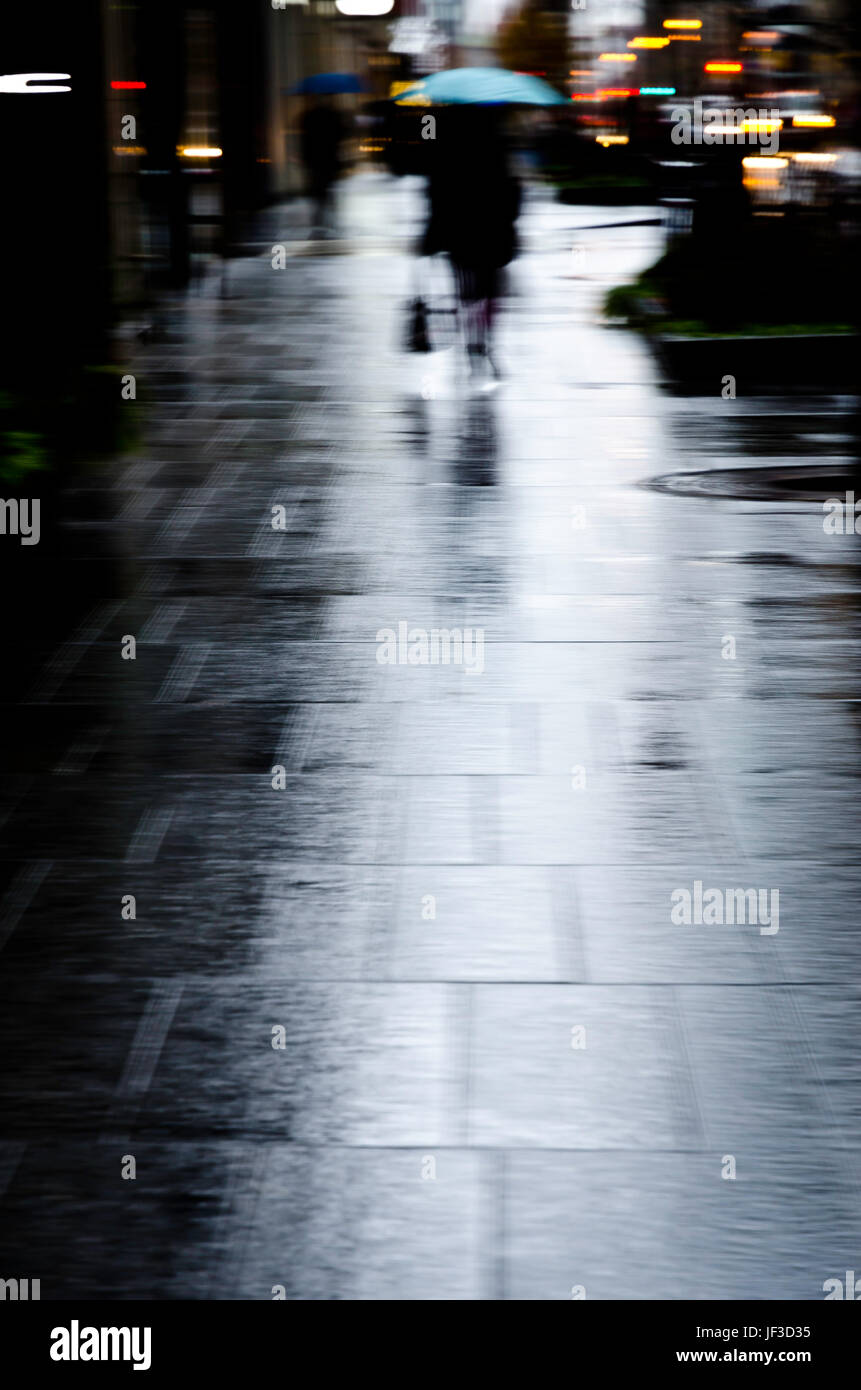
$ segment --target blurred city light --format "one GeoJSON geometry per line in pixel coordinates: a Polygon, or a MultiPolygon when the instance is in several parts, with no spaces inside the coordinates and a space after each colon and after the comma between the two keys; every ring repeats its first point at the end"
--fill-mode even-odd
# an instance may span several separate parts
{"type": "Polygon", "coordinates": [[[598,61],[605,62],[636,62],[638,57],[634,54],[620,53],[603,53],[598,56],[598,61]]]}
{"type": "Polygon", "coordinates": [[[63,72],[33,72],[29,73],[0,75],[0,93],[19,94],[46,94],[66,92],[72,91],[70,87],[57,85],[47,85],[59,79],[70,79],[71,74],[63,72]],[[30,86],[33,81],[42,85],[30,86]]]}
{"type": "Polygon", "coordinates": [[[708,73],[736,73],[743,70],[743,65],[741,62],[729,61],[711,61],[704,64],[704,71],[708,73]]]}
{"type": "Polygon", "coordinates": [[[639,95],[660,96],[676,95],[676,88],[671,86],[655,86],[653,87],[639,87],[639,95]]]}
{"type": "Polygon", "coordinates": [[[833,128],[836,124],[836,119],[831,116],[823,114],[795,114],[792,119],[792,123],[794,127],[805,128],[833,128]]]}
{"type": "Polygon", "coordinates": [[[376,16],[389,13],[394,8],[394,0],[335,0],[335,7],[342,14],[349,16],[376,16]]]}
{"type": "Polygon", "coordinates": [[[703,21],[694,19],[680,19],[678,20],[663,20],[663,27],[669,29],[700,29],[703,21]]]}
{"type": "Polygon", "coordinates": [[[110,85],[113,90],[141,90],[146,89],[147,84],[143,81],[111,81],[110,85]]]}
{"type": "Polygon", "coordinates": [[[180,146],[178,152],[181,157],[193,159],[201,159],[220,158],[223,153],[222,149],[217,146],[198,146],[190,145],[188,146],[180,146]]]}
{"type": "Polygon", "coordinates": [[[660,49],[666,47],[670,41],[669,37],[653,37],[639,36],[628,41],[627,47],[631,48],[648,49],[660,49]]]}

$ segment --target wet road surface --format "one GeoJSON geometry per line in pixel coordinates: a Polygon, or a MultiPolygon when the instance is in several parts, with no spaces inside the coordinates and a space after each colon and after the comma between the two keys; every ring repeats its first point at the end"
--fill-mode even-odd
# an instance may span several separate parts
{"type": "Polygon", "coordinates": [[[55,578],[93,596],[82,621],[59,647],[36,632],[24,653],[6,747],[0,847],[8,890],[0,908],[4,1138],[0,1150],[3,1273],[40,1279],[44,1297],[379,1299],[812,1298],[861,1258],[857,1155],[861,1129],[857,826],[858,538],[824,534],[821,502],[675,493],[642,485],[666,475],[802,463],[838,476],[847,459],[848,400],[791,398],[677,397],[665,388],[646,344],[599,321],[602,292],[656,259],[661,233],[644,210],[569,209],[531,198],[500,328],[505,380],[495,393],[465,389],[442,314],[439,351],[426,358],[400,352],[417,187],[367,174],[342,191],[342,239],[308,245],[299,204],[265,215],[256,256],[231,264],[223,297],[215,273],[170,306],[147,346],[129,344],[142,436],[133,454],[79,482],[69,499],[55,578]],[[779,892],[778,926],[673,921],[674,893],[695,886],[779,892]],[[481,631],[483,665],[380,664],[379,632],[481,631]]]}

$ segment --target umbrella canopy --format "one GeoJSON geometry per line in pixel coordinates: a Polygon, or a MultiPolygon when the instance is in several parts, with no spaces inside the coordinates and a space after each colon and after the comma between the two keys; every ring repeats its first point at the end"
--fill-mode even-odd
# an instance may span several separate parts
{"type": "Polygon", "coordinates": [[[363,90],[361,81],[355,74],[344,72],[328,72],[307,77],[291,89],[292,94],[311,95],[332,95],[350,93],[358,93],[363,90]]]}
{"type": "Polygon", "coordinates": [[[484,105],[515,104],[547,106],[565,104],[565,99],[546,82],[534,76],[500,68],[482,67],[468,67],[440,71],[430,75],[399,94],[395,99],[398,103],[423,105],[446,104],[480,104],[484,105]]]}

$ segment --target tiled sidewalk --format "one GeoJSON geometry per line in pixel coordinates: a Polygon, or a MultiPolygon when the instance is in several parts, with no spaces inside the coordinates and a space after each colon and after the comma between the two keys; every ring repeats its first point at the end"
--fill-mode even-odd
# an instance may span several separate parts
{"type": "Polygon", "coordinates": [[[276,209],[261,223],[259,256],[232,265],[224,298],[215,277],[168,309],[161,335],[134,360],[144,437],[137,452],[73,496],[68,565],[80,576],[108,546],[116,580],[8,717],[21,723],[0,840],[12,884],[1,910],[5,1142],[0,1148],[3,1265],[41,1281],[42,1296],[237,1298],[413,1299],[822,1298],[822,1284],[861,1260],[857,1171],[861,1121],[857,827],[858,572],[854,537],[825,536],[818,505],[675,497],[639,485],[672,472],[843,456],[848,402],[673,397],[641,340],[599,322],[602,290],[655,259],[658,228],[593,226],[633,215],[530,201],[501,331],[508,377],[496,394],[469,394],[453,376],[450,350],[422,360],[399,352],[419,201],[415,186],[364,176],[343,191],[344,241],[307,247],[297,210],[276,209]],[[779,929],[673,923],[671,894],[695,883],[780,891],[779,929]],[[409,627],[483,630],[485,667],[379,664],[377,632],[409,627]],[[289,248],[284,270],[271,268],[271,245],[289,248]],[[123,636],[136,636],[136,661],[120,659],[123,636]]]}

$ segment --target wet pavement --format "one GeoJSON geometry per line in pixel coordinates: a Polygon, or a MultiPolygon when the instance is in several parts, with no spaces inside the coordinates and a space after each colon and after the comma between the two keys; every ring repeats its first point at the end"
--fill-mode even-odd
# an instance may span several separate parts
{"type": "Polygon", "coordinates": [[[0,847],[8,890],[0,909],[4,1139],[0,1148],[1,1274],[41,1279],[42,1297],[312,1299],[822,1298],[824,1281],[859,1266],[861,1239],[857,766],[859,591],[856,536],[826,535],[815,495],[773,499],[671,478],[764,466],[840,476],[848,456],[850,401],[832,397],[759,398],[677,397],[645,342],[599,320],[602,293],[655,260],[662,242],[652,209],[565,208],[531,196],[500,328],[505,381],[491,393],[464,384],[446,314],[435,320],[440,350],[425,358],[400,351],[420,202],[416,183],[367,174],[344,187],[338,240],[307,243],[300,203],[265,214],[255,252],[168,304],[147,345],[129,342],[141,439],[131,455],[80,480],[69,499],[53,581],[93,596],[82,621],[59,645],[36,632],[21,655],[5,761],[0,847]],[[674,893],[694,886],[779,891],[779,927],[673,921],[674,893]],[[379,632],[481,631],[481,664],[381,664],[379,632]]]}

